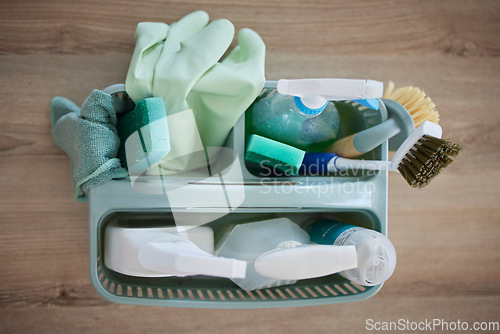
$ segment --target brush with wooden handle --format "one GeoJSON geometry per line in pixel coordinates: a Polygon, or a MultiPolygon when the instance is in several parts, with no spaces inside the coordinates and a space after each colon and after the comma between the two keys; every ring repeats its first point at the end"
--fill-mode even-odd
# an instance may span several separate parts
{"type": "Polygon", "coordinates": [[[427,185],[445,168],[454,160],[450,157],[456,157],[462,149],[461,146],[450,141],[441,139],[442,130],[439,125],[426,121],[408,136],[408,138],[403,142],[394,155],[392,161],[367,160],[349,159],[336,154],[323,152],[319,153],[309,152],[305,154],[300,170],[300,174],[311,175],[322,175],[348,169],[355,170],[380,170],[399,171],[410,186],[417,188],[421,188],[427,185]]]}
{"type": "Polygon", "coordinates": [[[423,91],[416,87],[409,86],[396,89],[393,82],[389,82],[388,86],[384,94],[383,102],[388,112],[389,119],[373,127],[349,136],[342,138],[326,148],[325,152],[334,153],[347,158],[354,158],[372,150],[390,138],[390,149],[396,150],[403,141],[417,128],[426,121],[428,121],[438,124],[439,120],[439,114],[431,100],[423,91]]]}

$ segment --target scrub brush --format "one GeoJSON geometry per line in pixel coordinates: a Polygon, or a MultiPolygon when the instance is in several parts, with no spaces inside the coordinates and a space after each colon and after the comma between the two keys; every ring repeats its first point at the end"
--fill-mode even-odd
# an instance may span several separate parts
{"type": "Polygon", "coordinates": [[[380,170],[399,171],[410,186],[417,188],[421,188],[425,186],[446,167],[453,161],[450,157],[455,157],[462,149],[462,147],[449,141],[441,139],[442,130],[440,126],[432,122],[426,121],[407,138],[396,152],[392,161],[360,160],[344,158],[332,153],[306,153],[300,171],[309,174],[318,174],[326,172],[336,172],[341,170],[350,169],[380,170]]]}
{"type": "Polygon", "coordinates": [[[411,86],[407,86],[396,89],[394,84],[391,80],[388,84],[383,96],[384,99],[389,99],[397,102],[400,104],[410,113],[415,124],[416,129],[426,121],[428,121],[439,124],[439,114],[434,103],[432,101],[421,89],[411,86]]]}
{"type": "Polygon", "coordinates": [[[389,143],[390,149],[396,150],[405,139],[417,128],[425,121],[429,121],[438,124],[439,120],[439,114],[431,100],[423,91],[416,87],[411,86],[403,87],[396,89],[394,83],[390,81],[385,91],[383,102],[390,118],[382,123],[360,132],[343,138],[337,141],[328,147],[324,152],[336,153],[343,157],[350,158],[354,158],[372,150],[387,140],[391,139],[389,143]]]}

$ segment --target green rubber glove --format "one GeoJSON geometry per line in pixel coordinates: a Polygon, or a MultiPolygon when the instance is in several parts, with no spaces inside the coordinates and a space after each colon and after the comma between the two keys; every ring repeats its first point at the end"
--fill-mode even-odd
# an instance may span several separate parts
{"type": "Polygon", "coordinates": [[[263,89],[265,82],[265,44],[256,32],[245,27],[238,34],[238,44],[222,62],[216,64],[197,81],[187,98],[188,105],[194,110],[201,138],[205,147],[219,147],[223,145],[230,130],[263,89]]]}
{"type": "Polygon", "coordinates": [[[201,76],[219,60],[229,47],[234,35],[234,27],[230,21],[223,19],[214,21],[207,25],[208,21],[208,14],[202,11],[198,11],[188,15],[170,26],[170,29],[154,71],[153,96],[164,98],[167,115],[186,110],[191,109],[186,100],[187,95],[201,76]]]}
{"type": "Polygon", "coordinates": [[[142,22],[137,25],[135,37],[136,45],[126,79],[126,90],[130,98],[136,103],[146,98],[152,97],[154,68],[163,49],[164,40],[166,39],[169,28],[168,24],[152,22],[142,22]]]}
{"type": "Polygon", "coordinates": [[[203,138],[200,138],[200,128],[205,126],[198,121],[197,115],[205,110],[195,110],[190,107],[186,100],[189,93],[200,77],[220,59],[229,47],[234,35],[234,27],[230,21],[223,19],[214,21],[207,25],[209,18],[205,12],[199,11],[188,15],[176,23],[172,24],[161,54],[155,69],[153,87],[153,96],[163,98],[167,112],[171,142],[171,151],[159,164],[163,171],[151,167],[149,175],[177,173],[201,167],[206,167],[205,155],[200,153],[203,149],[203,138]]]}
{"type": "Polygon", "coordinates": [[[230,21],[222,19],[207,24],[209,20],[208,14],[202,11],[197,11],[168,26],[160,23],[139,24],[136,34],[136,46],[127,77],[126,90],[134,101],[151,96],[163,98],[168,118],[171,146],[171,152],[160,162],[161,170],[151,167],[149,175],[176,173],[205,166],[206,162],[199,153],[206,146],[221,146],[237,120],[257,96],[264,84],[264,60],[265,46],[259,36],[249,29],[243,29],[239,36],[239,44],[222,63],[217,63],[229,47],[234,34],[234,28],[230,21]]]}
{"type": "MultiPolygon", "coordinates": [[[[189,93],[186,100],[193,111],[202,144],[205,148],[212,147],[207,152],[209,161],[214,161],[218,152],[217,148],[222,147],[229,133],[239,119],[260,93],[265,83],[265,44],[257,33],[250,29],[242,29],[238,35],[238,44],[223,61],[214,65],[198,80],[189,93]]],[[[173,159],[168,156],[160,162],[158,168],[152,168],[148,171],[148,175],[168,174],[181,169],[191,169],[201,167],[206,163],[201,154],[191,154],[188,160],[185,155],[183,160],[173,159]]],[[[194,152],[201,149],[199,145],[185,148],[190,149],[194,152]]]]}

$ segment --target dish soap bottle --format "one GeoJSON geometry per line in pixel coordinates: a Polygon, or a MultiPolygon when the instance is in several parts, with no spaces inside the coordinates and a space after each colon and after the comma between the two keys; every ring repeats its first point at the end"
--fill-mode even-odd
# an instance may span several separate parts
{"type": "Polygon", "coordinates": [[[378,106],[377,98],[382,96],[384,85],[380,82],[368,80],[340,79],[311,79],[289,80],[282,79],[277,82],[277,90],[255,102],[249,109],[247,113],[247,133],[256,134],[287,144],[308,152],[320,152],[330,145],[337,139],[340,128],[340,120],[338,112],[333,103],[329,103],[328,100],[352,100],[371,107],[378,106]]]}
{"type": "Polygon", "coordinates": [[[308,231],[312,242],[319,244],[336,245],[353,245],[356,247],[358,267],[339,273],[344,277],[354,282],[364,286],[371,286],[378,285],[386,281],[394,272],[397,260],[395,248],[391,242],[385,235],[373,230],[332,220],[319,220],[309,226],[308,231]]]}

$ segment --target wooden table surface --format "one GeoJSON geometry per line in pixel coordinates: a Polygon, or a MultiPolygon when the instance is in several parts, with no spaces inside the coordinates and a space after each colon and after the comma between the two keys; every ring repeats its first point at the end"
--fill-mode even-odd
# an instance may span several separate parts
{"type": "Polygon", "coordinates": [[[327,0],[295,1],[128,1],[64,0],[25,1],[0,1],[0,267],[0,333],[7,333],[330,333],[366,332],[368,319],[380,322],[402,319],[414,322],[436,319],[452,322],[500,321],[500,210],[499,206],[500,132],[499,92],[500,82],[500,1],[333,1],[327,0]],[[462,155],[430,185],[422,190],[410,189],[398,174],[391,174],[389,180],[389,235],[397,250],[398,264],[394,275],[374,298],[358,303],[296,308],[242,310],[182,309],[111,304],[100,297],[91,286],[88,273],[88,204],[72,201],[69,159],[51,138],[49,104],[55,95],[68,97],[80,105],[93,89],[124,81],[134,44],[133,35],[139,21],[173,22],[195,9],[205,9],[213,19],[228,18],[237,28],[251,27],[261,35],[267,46],[266,79],[317,77],[370,78],[386,82],[392,79],[398,86],[410,84],[423,88],[438,106],[445,136],[465,146],[462,155]]]}

